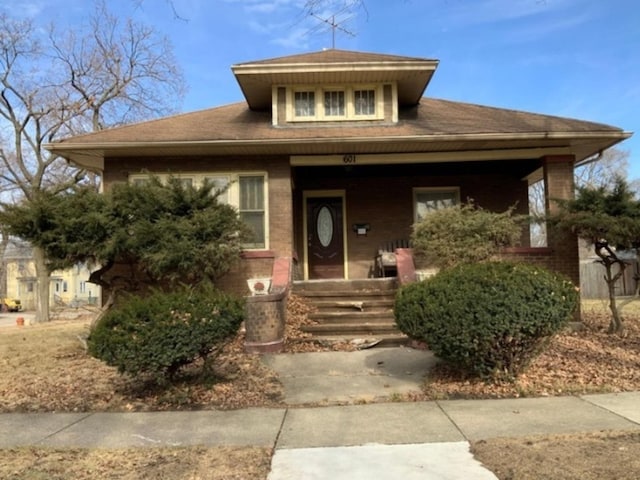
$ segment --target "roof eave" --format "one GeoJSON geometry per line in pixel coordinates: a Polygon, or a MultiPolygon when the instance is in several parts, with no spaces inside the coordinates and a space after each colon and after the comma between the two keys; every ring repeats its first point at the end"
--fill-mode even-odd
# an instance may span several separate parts
{"type": "Polygon", "coordinates": [[[311,63],[278,64],[274,65],[245,64],[232,66],[233,73],[250,108],[254,110],[267,109],[271,107],[271,91],[274,86],[282,86],[311,84],[320,85],[353,84],[373,82],[378,83],[397,82],[401,104],[417,104],[423,95],[439,63],[437,60],[412,60],[405,61],[361,62],[352,63],[346,62],[338,62],[321,64],[311,63]]]}
{"type": "MultiPolygon", "coordinates": [[[[334,148],[341,145],[346,149],[353,149],[366,154],[371,146],[385,144],[416,144],[425,147],[433,143],[456,143],[489,142],[496,145],[501,143],[517,141],[538,142],[541,147],[546,143],[559,142],[570,149],[574,147],[577,162],[608,148],[630,137],[633,133],[621,131],[601,131],[599,132],[553,132],[507,133],[453,134],[441,134],[398,136],[377,136],[317,138],[302,139],[298,138],[242,140],[170,141],[164,142],[131,142],[75,144],[67,142],[52,143],[44,145],[47,150],[59,155],[77,165],[94,170],[104,170],[104,157],[115,156],[134,156],[157,155],[164,151],[166,155],[191,155],[221,151],[270,149],[283,154],[296,154],[296,150],[303,146],[314,148],[330,144],[334,148]]],[[[322,148],[318,148],[318,154],[324,153],[322,148]]]]}

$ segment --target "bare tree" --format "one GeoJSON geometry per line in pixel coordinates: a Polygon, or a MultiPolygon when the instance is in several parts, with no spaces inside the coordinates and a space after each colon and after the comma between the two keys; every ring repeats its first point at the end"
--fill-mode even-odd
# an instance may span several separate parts
{"type": "MultiPolygon", "coordinates": [[[[39,29],[30,21],[18,21],[4,14],[0,15],[0,189],[10,192],[14,201],[33,201],[42,190],[61,191],[87,178],[85,172],[72,168],[62,159],[43,149],[43,145],[63,136],[96,130],[124,122],[148,118],[172,111],[181,102],[184,92],[184,81],[167,40],[150,28],[130,21],[122,22],[107,11],[105,5],[100,3],[87,27],[74,32],[60,33],[52,26],[47,37],[41,38],[39,29]]],[[[49,271],[43,251],[35,247],[34,256],[37,279],[37,321],[49,320],[49,271]]]]}

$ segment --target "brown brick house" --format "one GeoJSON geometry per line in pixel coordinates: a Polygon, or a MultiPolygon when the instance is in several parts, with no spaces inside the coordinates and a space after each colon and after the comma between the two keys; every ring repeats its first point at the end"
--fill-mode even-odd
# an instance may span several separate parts
{"type": "MultiPolygon", "coordinates": [[[[246,250],[242,264],[224,283],[246,291],[245,279],[273,275],[275,259],[292,259],[300,278],[362,279],[376,275],[374,258],[380,244],[409,237],[413,222],[432,208],[471,198],[484,208],[502,211],[517,202],[519,211],[527,213],[528,183],[544,178],[548,198],[567,198],[573,194],[573,166],[631,136],[621,129],[597,123],[423,97],[438,64],[437,60],[336,50],[323,51],[234,65],[233,70],[246,101],[74,137],[49,144],[47,148],[79,165],[102,172],[106,189],[115,182],[137,181],[152,172],[161,175],[173,174],[195,184],[209,179],[221,185],[231,184],[223,199],[236,206],[241,216],[255,230],[255,238],[246,250]]],[[[513,253],[562,271],[577,281],[579,267],[576,240],[550,232],[545,249],[528,249],[525,234],[523,248],[513,253]]]]}

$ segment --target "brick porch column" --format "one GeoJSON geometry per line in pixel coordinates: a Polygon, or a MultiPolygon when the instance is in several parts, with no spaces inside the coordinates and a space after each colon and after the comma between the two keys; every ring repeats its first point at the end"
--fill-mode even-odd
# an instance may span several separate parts
{"type": "MultiPolygon", "coordinates": [[[[555,200],[568,200],[574,198],[574,156],[570,155],[562,156],[548,156],[543,158],[544,183],[545,187],[545,207],[547,215],[557,212],[559,208],[555,200]]],[[[576,285],[580,285],[578,243],[577,238],[573,233],[547,225],[547,246],[552,249],[552,259],[550,267],[569,277],[576,285]]]]}

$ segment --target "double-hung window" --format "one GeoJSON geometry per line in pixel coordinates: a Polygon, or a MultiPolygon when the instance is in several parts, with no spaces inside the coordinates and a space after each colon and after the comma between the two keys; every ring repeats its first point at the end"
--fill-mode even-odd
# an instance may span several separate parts
{"type": "Polygon", "coordinates": [[[239,212],[240,218],[250,229],[253,236],[248,245],[251,248],[265,248],[265,207],[264,178],[262,175],[248,176],[243,175],[239,177],[239,212]]]}

